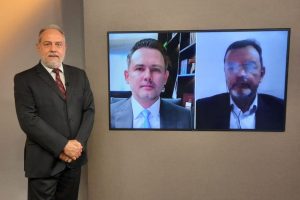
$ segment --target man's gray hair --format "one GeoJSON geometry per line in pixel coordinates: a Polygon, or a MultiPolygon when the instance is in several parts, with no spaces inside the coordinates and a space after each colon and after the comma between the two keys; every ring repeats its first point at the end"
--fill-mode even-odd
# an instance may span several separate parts
{"type": "Polygon", "coordinates": [[[55,24],[51,24],[43,28],[39,31],[39,35],[38,42],[42,41],[41,40],[41,37],[42,33],[49,29],[54,29],[58,31],[64,36],[65,36],[64,32],[61,27],[55,24]]]}

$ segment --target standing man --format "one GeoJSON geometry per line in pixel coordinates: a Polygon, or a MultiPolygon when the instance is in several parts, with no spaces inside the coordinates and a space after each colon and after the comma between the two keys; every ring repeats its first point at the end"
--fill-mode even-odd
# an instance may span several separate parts
{"type": "Polygon", "coordinates": [[[132,93],[131,98],[127,99],[111,104],[111,128],[141,128],[164,129],[191,129],[191,114],[189,110],[161,99],[160,95],[167,81],[169,74],[167,69],[168,61],[165,49],[160,42],[154,39],[144,39],[137,42],[132,48],[127,58],[128,67],[124,73],[125,79],[130,86],[132,93]]]}
{"type": "Polygon", "coordinates": [[[283,100],[270,95],[257,93],[258,88],[266,73],[266,69],[263,63],[262,50],[259,44],[253,40],[242,40],[232,43],[227,49],[224,58],[224,69],[227,87],[229,92],[197,100],[196,107],[196,129],[213,130],[240,129],[253,129],[263,131],[284,131],[285,109],[283,100]]]}
{"type": "Polygon", "coordinates": [[[67,65],[63,64],[66,48],[65,35],[61,28],[55,25],[50,25],[40,30],[39,35],[38,42],[36,46],[40,57],[40,62],[35,66],[16,75],[14,79],[14,87],[16,111],[20,125],[26,136],[24,159],[25,176],[28,178],[28,200],[76,200],[78,196],[81,170],[81,166],[87,162],[86,145],[93,126],[94,116],[94,108],[93,95],[89,85],[88,78],[83,70],[67,65]]]}

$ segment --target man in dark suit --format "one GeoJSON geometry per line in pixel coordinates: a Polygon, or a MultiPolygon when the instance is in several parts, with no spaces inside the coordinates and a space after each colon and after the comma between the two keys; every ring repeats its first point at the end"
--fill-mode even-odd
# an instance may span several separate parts
{"type": "Polygon", "coordinates": [[[111,104],[110,115],[111,113],[111,120],[110,124],[111,128],[137,128],[168,129],[191,129],[191,123],[192,124],[190,111],[177,105],[161,100],[160,95],[167,81],[169,74],[167,69],[168,63],[166,52],[162,45],[156,39],[144,39],[137,42],[132,48],[128,56],[127,62],[129,67],[125,70],[124,75],[127,82],[131,88],[132,96],[128,99],[111,104]]]}
{"type": "Polygon", "coordinates": [[[57,25],[50,25],[40,31],[37,47],[41,60],[37,65],[32,68],[17,74],[14,79],[14,87],[16,111],[20,125],[26,136],[24,165],[25,171],[25,175],[28,179],[28,199],[33,200],[44,200],[48,199],[63,200],[73,200],[77,199],[80,180],[81,168],[87,161],[86,148],[87,142],[93,126],[94,116],[94,105],[92,92],[90,88],[88,79],[84,71],[82,70],[62,63],[65,55],[66,47],[64,32],[57,25]]]}
{"type": "Polygon", "coordinates": [[[284,131],[285,107],[283,100],[267,94],[258,94],[257,90],[266,72],[266,69],[263,64],[262,54],[262,50],[259,44],[253,40],[241,40],[233,43],[227,48],[224,59],[224,69],[227,87],[229,92],[197,100],[196,105],[196,128],[199,130],[216,130],[239,129],[253,129],[261,131],[284,131]]]}

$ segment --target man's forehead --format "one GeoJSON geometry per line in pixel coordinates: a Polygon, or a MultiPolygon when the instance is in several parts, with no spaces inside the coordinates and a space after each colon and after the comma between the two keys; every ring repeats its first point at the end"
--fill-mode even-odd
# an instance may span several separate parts
{"type": "Polygon", "coordinates": [[[40,39],[43,40],[50,40],[65,41],[65,37],[62,33],[55,29],[49,29],[45,30],[42,34],[41,32],[40,39]]]}
{"type": "Polygon", "coordinates": [[[232,58],[249,57],[255,57],[259,58],[259,54],[256,49],[252,46],[245,46],[247,47],[238,48],[229,50],[227,54],[225,59],[227,60],[228,58],[232,58]]]}
{"type": "Polygon", "coordinates": [[[134,67],[138,67],[153,68],[164,68],[164,66],[160,64],[155,64],[147,65],[143,63],[133,63],[132,66],[134,67]]]}
{"type": "Polygon", "coordinates": [[[132,63],[133,62],[140,63],[149,63],[160,64],[164,64],[164,60],[163,56],[159,51],[155,49],[145,48],[141,48],[134,52],[131,58],[132,63]]]}
{"type": "Polygon", "coordinates": [[[147,54],[147,55],[151,54],[149,55],[154,55],[163,57],[163,56],[159,50],[152,48],[143,47],[141,48],[140,48],[133,52],[135,53],[132,54],[132,58],[133,57],[139,56],[147,54]]]}

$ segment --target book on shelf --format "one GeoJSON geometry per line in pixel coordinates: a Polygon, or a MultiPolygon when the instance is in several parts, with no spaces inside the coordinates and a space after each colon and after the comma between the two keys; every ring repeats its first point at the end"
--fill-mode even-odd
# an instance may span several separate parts
{"type": "Polygon", "coordinates": [[[195,63],[192,63],[189,71],[190,74],[195,74],[195,63]]]}
{"type": "Polygon", "coordinates": [[[180,69],[180,73],[178,74],[182,75],[193,74],[195,73],[195,57],[192,57],[192,58],[181,60],[180,69]]]}
{"type": "Polygon", "coordinates": [[[190,74],[194,74],[195,72],[195,56],[191,57],[193,58],[188,59],[188,67],[189,65],[188,69],[188,73],[190,74]]]}
{"type": "Polygon", "coordinates": [[[188,59],[185,59],[181,61],[180,70],[180,75],[184,75],[188,73],[188,59]]]}
{"type": "Polygon", "coordinates": [[[192,105],[193,107],[194,101],[194,94],[192,93],[183,93],[182,102],[183,106],[188,109],[191,109],[192,105]]]}

